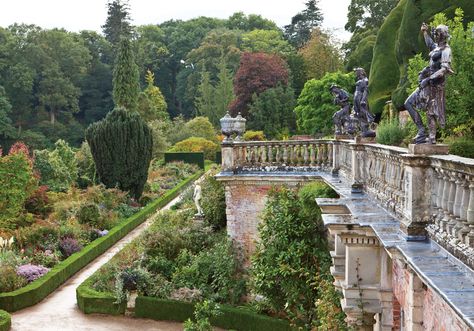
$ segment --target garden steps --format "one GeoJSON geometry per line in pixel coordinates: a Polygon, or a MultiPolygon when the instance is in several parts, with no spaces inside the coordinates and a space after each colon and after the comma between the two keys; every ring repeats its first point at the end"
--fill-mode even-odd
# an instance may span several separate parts
{"type": "MultiPolygon", "coordinates": [[[[42,301],[34,306],[12,313],[12,331],[30,331],[49,330],[74,331],[81,330],[99,331],[103,330],[112,331],[129,331],[141,330],[167,331],[182,330],[182,324],[177,322],[155,321],[144,319],[137,319],[125,316],[112,316],[96,314],[85,315],[78,309],[76,301],[76,288],[101,267],[106,263],[126,245],[142,233],[153,221],[157,214],[156,212],[146,221],[133,230],[104,253],[72,277],[61,286],[42,301]]],[[[169,203],[158,212],[169,209],[181,200],[182,194],[169,203]]]]}

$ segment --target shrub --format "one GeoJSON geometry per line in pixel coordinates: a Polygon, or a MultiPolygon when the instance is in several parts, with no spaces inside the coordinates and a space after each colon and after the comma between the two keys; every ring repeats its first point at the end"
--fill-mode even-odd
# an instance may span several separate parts
{"type": "Polygon", "coordinates": [[[400,127],[398,120],[383,120],[377,128],[376,142],[381,144],[399,146],[409,134],[408,129],[400,127]]]}
{"type": "Polygon", "coordinates": [[[197,137],[192,137],[177,143],[170,149],[170,152],[203,152],[206,159],[209,160],[213,160],[218,149],[218,145],[211,141],[203,138],[197,137]]]}
{"type": "Polygon", "coordinates": [[[458,156],[470,158],[474,158],[474,138],[466,137],[450,137],[446,139],[445,143],[449,144],[449,150],[450,154],[458,155],[458,156]]]}
{"type": "Polygon", "coordinates": [[[27,200],[37,188],[37,180],[33,172],[32,161],[26,149],[12,149],[10,154],[0,158],[0,220],[0,228],[9,229],[13,229],[17,226],[16,219],[22,211],[27,200]]]}
{"type": "Polygon", "coordinates": [[[57,192],[66,191],[74,184],[77,178],[78,171],[75,157],[75,153],[69,145],[63,140],[58,140],[55,144],[55,149],[51,151],[45,150],[35,151],[35,167],[41,175],[41,184],[46,185],[52,190],[57,192]]]}
{"type": "Polygon", "coordinates": [[[67,237],[62,239],[59,243],[59,248],[64,258],[66,258],[77,252],[79,252],[83,248],[76,239],[69,237],[67,237]]]}
{"type": "Polygon", "coordinates": [[[85,203],[79,207],[78,211],[76,215],[77,218],[80,224],[88,224],[92,226],[96,227],[100,226],[100,221],[101,217],[99,208],[97,204],[93,203],[85,203]]]}
{"type": "Polygon", "coordinates": [[[78,172],[77,183],[79,188],[85,188],[96,183],[96,175],[95,164],[91,153],[90,148],[87,142],[83,142],[80,149],[76,152],[75,156],[78,172]]]}
{"type": "Polygon", "coordinates": [[[219,182],[212,176],[207,176],[201,185],[202,187],[202,198],[201,203],[204,213],[204,217],[206,222],[210,225],[216,230],[224,228],[226,225],[226,213],[225,192],[223,184],[219,182]]]}
{"type": "Polygon", "coordinates": [[[185,130],[191,133],[193,137],[199,137],[217,143],[216,131],[211,123],[207,117],[196,117],[185,124],[185,130]]]}
{"type": "Polygon", "coordinates": [[[139,199],[143,191],[143,188],[148,176],[148,170],[152,154],[152,135],[150,129],[137,113],[131,113],[122,108],[116,108],[106,116],[104,120],[92,124],[86,131],[86,139],[90,146],[100,180],[109,188],[119,187],[122,191],[128,191],[132,197],[139,199]]]}
{"type": "Polygon", "coordinates": [[[28,212],[45,217],[44,216],[51,211],[52,208],[49,204],[49,199],[47,193],[48,187],[43,185],[38,188],[27,200],[25,204],[25,208],[28,212]]]}
{"type": "Polygon", "coordinates": [[[15,267],[11,266],[4,266],[4,265],[0,267],[0,293],[13,291],[26,285],[27,284],[27,280],[17,274],[15,267]]]}
{"type": "Polygon", "coordinates": [[[262,141],[266,140],[265,136],[263,131],[257,131],[249,130],[244,133],[243,138],[246,141],[262,141]]]}
{"type": "Polygon", "coordinates": [[[221,313],[219,309],[219,306],[212,302],[205,300],[204,302],[196,304],[194,313],[195,323],[190,318],[184,324],[184,331],[213,331],[214,329],[211,324],[210,319],[213,317],[219,316],[221,313]]]}
{"type": "MultiPolygon", "coordinates": [[[[259,228],[261,240],[257,244],[256,252],[252,258],[252,267],[251,274],[255,293],[264,296],[270,310],[275,313],[285,313],[291,321],[309,330],[316,319],[315,303],[319,296],[318,286],[314,282],[314,276],[329,268],[330,260],[321,226],[321,221],[315,222],[313,214],[307,212],[308,203],[320,189],[318,186],[304,189],[300,196],[294,191],[284,187],[270,191],[259,228]]],[[[325,189],[320,193],[325,193],[325,189]]]]}
{"type": "Polygon", "coordinates": [[[26,265],[19,266],[16,271],[18,275],[26,279],[28,281],[26,282],[31,282],[41,277],[46,274],[50,270],[41,265],[26,264],[26,265]]]}

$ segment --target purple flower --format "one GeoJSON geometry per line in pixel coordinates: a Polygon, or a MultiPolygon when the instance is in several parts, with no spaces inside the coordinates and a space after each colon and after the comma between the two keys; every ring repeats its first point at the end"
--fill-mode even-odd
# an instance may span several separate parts
{"type": "Polygon", "coordinates": [[[41,265],[37,266],[39,265],[26,264],[26,265],[19,266],[16,271],[19,276],[23,277],[29,282],[31,282],[41,277],[49,271],[49,269],[41,265]]]}
{"type": "Polygon", "coordinates": [[[59,244],[59,248],[64,257],[66,258],[75,253],[79,251],[83,248],[82,245],[80,245],[76,239],[68,237],[66,237],[61,240],[59,244]]]}
{"type": "Polygon", "coordinates": [[[110,232],[107,230],[95,230],[95,231],[99,237],[102,237],[108,234],[110,232]]]}

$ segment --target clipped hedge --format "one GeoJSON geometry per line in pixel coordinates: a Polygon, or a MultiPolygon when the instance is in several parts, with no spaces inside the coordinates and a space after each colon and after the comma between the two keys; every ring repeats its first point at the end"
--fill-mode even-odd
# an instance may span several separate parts
{"type": "MultiPolygon", "coordinates": [[[[222,314],[211,319],[211,325],[226,329],[231,329],[241,331],[257,331],[261,330],[284,331],[289,331],[294,330],[287,321],[258,314],[251,311],[240,308],[236,308],[224,305],[220,305],[220,310],[222,314]]],[[[135,304],[135,317],[148,318],[156,320],[169,320],[183,322],[193,317],[194,305],[195,304],[171,300],[167,300],[149,297],[137,297],[135,304]]]]}
{"type": "Polygon", "coordinates": [[[149,204],[141,210],[110,230],[107,235],[94,241],[78,252],[72,255],[52,268],[46,275],[20,289],[10,292],[0,293],[0,309],[12,312],[34,305],[39,302],[56,289],[73,275],[96,258],[102,254],[119,240],[147,219],[150,214],[161,208],[174,199],[182,190],[188,184],[201,176],[202,170],[182,181],[172,189],[168,190],[164,195],[149,204]]]}
{"type": "Polygon", "coordinates": [[[3,310],[0,310],[0,331],[6,331],[10,330],[11,326],[11,317],[9,313],[3,310]]]}
{"type": "Polygon", "coordinates": [[[205,164],[204,160],[205,160],[203,152],[166,152],[164,156],[165,156],[165,163],[173,162],[177,161],[181,161],[185,163],[194,164],[198,165],[201,169],[205,169],[205,164]]]}

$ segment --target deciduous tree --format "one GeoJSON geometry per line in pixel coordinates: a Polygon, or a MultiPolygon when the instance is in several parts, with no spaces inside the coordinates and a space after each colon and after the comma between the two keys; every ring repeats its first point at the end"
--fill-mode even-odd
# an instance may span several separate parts
{"type": "Polygon", "coordinates": [[[253,94],[260,94],[269,88],[276,87],[279,83],[285,86],[288,84],[289,75],[284,61],[279,56],[262,53],[244,53],[241,58],[241,63],[234,80],[234,91],[236,98],[232,103],[230,107],[231,112],[236,115],[240,111],[244,117],[248,115],[248,110],[253,94]]]}

